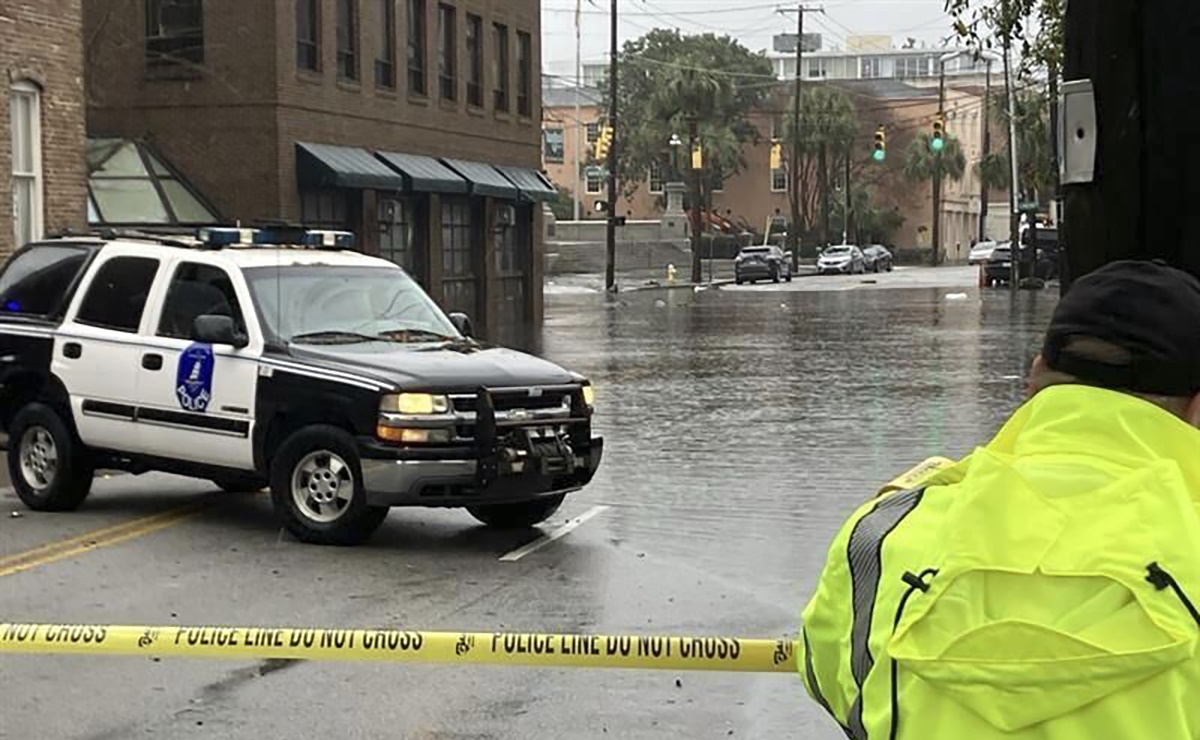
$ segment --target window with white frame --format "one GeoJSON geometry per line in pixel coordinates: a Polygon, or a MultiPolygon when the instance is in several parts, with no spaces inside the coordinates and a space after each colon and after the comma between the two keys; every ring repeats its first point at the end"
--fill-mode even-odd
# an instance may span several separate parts
{"type": "Polygon", "coordinates": [[[787,192],[788,188],[788,178],[786,168],[772,168],[770,172],[771,180],[771,192],[787,192]]]}
{"type": "Polygon", "coordinates": [[[602,192],[603,188],[603,174],[599,168],[589,168],[586,173],[586,192],[589,194],[598,194],[602,192]]]}
{"type": "Polygon", "coordinates": [[[12,154],[13,205],[15,246],[19,247],[43,237],[43,220],[42,145],[41,128],[40,89],[29,81],[18,81],[11,87],[10,110],[12,154]]]}
{"type": "Polygon", "coordinates": [[[650,163],[648,181],[648,189],[651,194],[662,194],[664,191],[664,168],[661,162],[655,160],[650,163]]]}
{"type": "Polygon", "coordinates": [[[882,76],[882,66],[880,57],[861,57],[861,78],[878,78],[882,76]]]}
{"type": "Polygon", "coordinates": [[[807,77],[812,78],[824,78],[828,76],[828,60],[824,58],[811,58],[807,60],[808,65],[807,77]]]}

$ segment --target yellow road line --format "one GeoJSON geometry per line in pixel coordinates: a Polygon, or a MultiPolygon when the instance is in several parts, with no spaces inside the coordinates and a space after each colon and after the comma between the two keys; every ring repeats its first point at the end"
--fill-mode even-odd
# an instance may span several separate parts
{"type": "Polygon", "coordinates": [[[167,528],[201,511],[207,504],[194,503],[172,509],[161,513],[100,529],[18,553],[0,558],[0,577],[9,576],[97,549],[114,545],[167,528]]]}

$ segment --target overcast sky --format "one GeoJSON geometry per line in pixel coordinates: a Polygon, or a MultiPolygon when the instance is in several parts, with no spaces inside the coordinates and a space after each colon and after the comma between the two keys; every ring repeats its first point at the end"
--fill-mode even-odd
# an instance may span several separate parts
{"type": "MultiPolygon", "coordinates": [[[[795,14],[781,15],[775,11],[781,7],[797,7],[760,0],[619,0],[621,41],[637,37],[656,27],[676,28],[686,33],[716,32],[732,35],[752,50],[770,49],[773,34],[795,31],[795,14]]],[[[909,36],[935,46],[952,33],[943,0],[831,0],[825,3],[811,2],[809,7],[824,6],[825,14],[806,14],[806,31],[822,33],[825,48],[844,45],[846,36],[853,34],[888,34],[898,46],[909,36]]],[[[545,68],[549,73],[574,75],[575,42],[574,13],[577,0],[542,0],[543,52],[545,68]]],[[[608,45],[610,0],[583,0],[582,31],[582,56],[585,63],[604,61],[608,45]]]]}

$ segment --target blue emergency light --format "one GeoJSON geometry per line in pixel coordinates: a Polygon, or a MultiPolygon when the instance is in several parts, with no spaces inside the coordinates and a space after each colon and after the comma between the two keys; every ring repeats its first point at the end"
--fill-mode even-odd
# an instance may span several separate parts
{"type": "Polygon", "coordinates": [[[197,240],[203,245],[214,248],[238,246],[253,247],[281,246],[332,249],[354,249],[355,239],[352,233],[344,231],[291,229],[285,228],[250,229],[231,227],[207,227],[197,231],[197,240]]]}

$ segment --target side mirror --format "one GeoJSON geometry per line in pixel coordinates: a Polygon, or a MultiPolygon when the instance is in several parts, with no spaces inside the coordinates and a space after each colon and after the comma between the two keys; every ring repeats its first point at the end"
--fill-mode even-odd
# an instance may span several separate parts
{"type": "Polygon", "coordinates": [[[474,337],[473,325],[468,315],[460,312],[456,312],[449,314],[450,320],[457,330],[465,337],[470,338],[474,337]]]}
{"type": "Polygon", "coordinates": [[[232,317],[221,315],[203,315],[196,318],[193,324],[192,339],[199,342],[230,345],[238,349],[246,347],[249,342],[248,337],[239,331],[232,317]]]}

